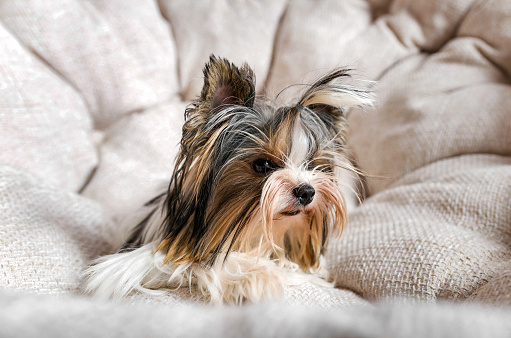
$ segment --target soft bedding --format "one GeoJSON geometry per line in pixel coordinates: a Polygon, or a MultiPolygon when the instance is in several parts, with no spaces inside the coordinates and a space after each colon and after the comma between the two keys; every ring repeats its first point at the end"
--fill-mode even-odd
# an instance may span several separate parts
{"type": "Polygon", "coordinates": [[[0,287],[1,336],[64,336],[73,329],[77,336],[199,336],[206,332],[214,336],[382,336],[504,336],[511,331],[511,171],[511,2],[504,0],[424,0],[278,1],[94,0],[61,0],[46,2],[33,0],[0,2],[0,287]],[[366,174],[361,185],[352,182],[364,198],[350,202],[349,221],[340,240],[330,243],[327,260],[336,287],[327,289],[307,284],[287,290],[283,301],[235,308],[210,308],[204,296],[182,289],[157,298],[136,293],[122,302],[97,302],[80,293],[80,275],[91,259],[114,250],[110,234],[117,228],[117,218],[145,202],[170,175],[180,136],[185,106],[198,94],[202,83],[201,67],[211,53],[249,64],[256,70],[258,93],[285,101],[304,88],[303,84],[336,67],[349,67],[357,80],[372,81],[378,100],[374,109],[348,111],[348,145],[353,162],[366,174]]]}

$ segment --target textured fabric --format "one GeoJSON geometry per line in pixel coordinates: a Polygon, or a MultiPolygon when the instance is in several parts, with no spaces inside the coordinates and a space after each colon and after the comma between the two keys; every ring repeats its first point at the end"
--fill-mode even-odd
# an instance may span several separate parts
{"type": "Polygon", "coordinates": [[[353,0],[235,1],[77,0],[39,1],[0,1],[0,167],[0,287],[21,292],[0,291],[2,336],[45,335],[54,337],[69,335],[72,326],[84,336],[144,336],[191,335],[234,336],[386,336],[400,337],[503,336],[509,333],[511,242],[511,3],[506,0],[353,0]],[[258,93],[270,96],[285,102],[304,89],[304,84],[335,67],[351,67],[354,79],[373,81],[378,100],[374,110],[349,110],[349,147],[355,163],[367,174],[361,185],[367,198],[359,207],[351,195],[349,222],[339,242],[330,243],[327,257],[337,288],[327,289],[308,284],[286,290],[282,303],[236,308],[209,308],[200,294],[182,288],[158,297],[134,294],[120,304],[73,297],[80,289],[80,273],[92,258],[114,250],[110,242],[117,227],[115,216],[129,212],[153,196],[155,189],[168,182],[181,133],[185,106],[201,91],[202,66],[211,52],[255,68],[258,93]],[[403,298],[417,305],[370,304],[370,302],[403,303],[403,298]],[[479,303],[503,306],[505,310],[488,309],[479,303]],[[55,293],[59,299],[40,297],[55,293]],[[436,304],[447,300],[458,305],[436,304]]]}
{"type": "Polygon", "coordinates": [[[493,304],[501,306],[510,307],[511,305],[511,269],[509,264],[502,266],[502,269],[496,271],[495,276],[487,283],[475,291],[468,299],[468,302],[493,304]]]}
{"type": "MultiPolygon", "coordinates": [[[[511,154],[511,121],[510,117],[511,93],[509,78],[511,71],[511,23],[509,15],[511,6],[510,1],[432,1],[422,12],[415,30],[397,20],[411,20],[419,11],[420,2],[396,1],[401,4],[394,15],[384,18],[388,27],[400,27],[398,37],[409,50],[400,59],[388,60],[394,64],[391,69],[383,68],[373,71],[378,79],[378,114],[350,114],[351,137],[350,141],[360,165],[373,176],[383,176],[388,179],[368,178],[368,185],[371,193],[379,192],[407,173],[430,163],[446,158],[465,154],[484,153],[507,155],[511,154]]],[[[379,41],[368,41],[364,46],[377,49],[387,41],[378,38],[379,41]]],[[[368,62],[372,59],[360,57],[368,62]]]]}
{"type": "Polygon", "coordinates": [[[112,214],[121,214],[129,210],[135,210],[152,198],[155,194],[168,185],[179,143],[181,136],[185,104],[174,99],[152,108],[146,109],[143,114],[132,114],[121,119],[113,124],[102,133],[104,142],[101,148],[100,159],[101,165],[97,169],[89,183],[82,192],[85,196],[90,197],[97,201],[112,214]]]}
{"type": "MultiPolygon", "coordinates": [[[[436,162],[410,173],[394,183],[391,187],[367,199],[364,204],[351,214],[349,226],[338,243],[331,246],[330,256],[339,286],[347,287],[369,299],[382,299],[400,297],[412,297],[419,301],[434,301],[439,298],[462,300],[466,298],[493,278],[497,277],[502,269],[511,265],[511,206],[508,202],[511,198],[511,158],[494,155],[466,155],[436,162]]],[[[509,286],[495,291],[509,293],[509,286]]]]}
{"type": "Polygon", "coordinates": [[[114,122],[123,115],[159,103],[175,94],[177,90],[175,52],[167,23],[162,18],[156,2],[149,0],[82,1],[54,0],[51,5],[35,0],[21,2],[4,2],[0,4],[0,18],[4,24],[27,48],[31,50],[83,96],[89,112],[94,119],[96,127],[102,128],[114,122]]]}
{"type": "Polygon", "coordinates": [[[229,307],[217,308],[183,305],[170,307],[162,305],[135,303],[131,305],[100,302],[74,298],[62,299],[52,299],[47,297],[22,295],[0,292],[0,297],[4,306],[0,308],[0,316],[3,320],[0,330],[1,337],[83,337],[195,337],[358,337],[390,337],[399,338],[418,337],[453,338],[508,337],[511,329],[510,312],[491,308],[446,305],[432,306],[388,305],[381,304],[374,307],[356,307],[328,311],[281,304],[249,305],[242,308],[229,307]]]}
{"type": "Polygon", "coordinates": [[[86,178],[98,161],[96,151],[91,139],[92,129],[92,120],[79,94],[69,86],[42,62],[32,55],[0,24],[0,91],[1,102],[0,107],[0,161],[4,162],[36,174],[42,179],[71,190],[78,190],[85,182],[86,178]]]}
{"type": "MultiPolygon", "coordinates": [[[[370,198],[351,215],[349,227],[341,241],[331,252],[339,286],[348,287],[369,298],[379,299],[397,296],[433,301],[439,298],[465,299],[495,277],[495,284],[490,283],[474,299],[506,303],[510,290],[504,270],[511,264],[511,207],[509,203],[511,168],[508,156],[511,152],[511,89],[509,82],[511,51],[510,3],[501,1],[475,2],[470,7],[468,1],[433,2],[418,16],[420,2],[407,2],[394,2],[389,10],[393,15],[380,17],[373,25],[382,20],[391,28],[407,51],[392,67],[378,70],[378,113],[352,112],[350,116],[350,144],[361,167],[370,174],[366,180],[370,198]],[[405,25],[402,21],[409,21],[413,13],[414,25],[405,25]]],[[[365,45],[361,48],[378,48],[387,41],[379,39],[365,45]]]]}
{"type": "Polygon", "coordinates": [[[255,73],[257,81],[256,86],[260,90],[270,69],[273,53],[273,42],[281,15],[283,15],[286,3],[282,0],[271,0],[257,1],[243,0],[234,2],[223,0],[204,0],[199,3],[182,0],[161,0],[160,4],[163,14],[169,21],[174,33],[178,55],[180,75],[181,95],[187,100],[193,100],[199,94],[202,87],[202,68],[211,53],[227,58],[238,65],[247,61],[255,73]]]}
{"type": "Polygon", "coordinates": [[[109,229],[112,229],[111,223],[97,203],[70,192],[42,183],[38,179],[7,166],[0,166],[0,287],[23,290],[33,293],[63,294],[77,291],[80,275],[84,265],[99,253],[107,253],[109,229]]]}

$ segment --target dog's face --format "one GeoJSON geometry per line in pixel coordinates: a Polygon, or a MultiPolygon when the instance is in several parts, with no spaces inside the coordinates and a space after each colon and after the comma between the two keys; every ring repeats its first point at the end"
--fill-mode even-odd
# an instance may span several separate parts
{"type": "Polygon", "coordinates": [[[220,256],[224,256],[233,250],[297,263],[304,270],[317,267],[320,256],[330,235],[339,233],[345,221],[345,205],[336,176],[339,167],[347,167],[348,163],[343,156],[345,122],[342,107],[371,103],[370,94],[366,91],[339,84],[339,79],[348,75],[343,71],[333,72],[310,87],[295,105],[276,108],[268,102],[256,99],[254,75],[248,66],[236,67],[226,60],[212,57],[204,69],[205,81],[201,96],[187,111],[180,151],[166,201],[166,221],[160,250],[167,250],[167,259],[177,264],[187,262],[211,264],[220,256]]]}

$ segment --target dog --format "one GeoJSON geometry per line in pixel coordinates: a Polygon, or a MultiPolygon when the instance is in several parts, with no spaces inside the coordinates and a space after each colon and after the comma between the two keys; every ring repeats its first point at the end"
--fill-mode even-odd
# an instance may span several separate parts
{"type": "Polygon", "coordinates": [[[186,109],[180,149],[168,189],[144,205],[140,214],[127,222],[129,231],[124,244],[117,253],[99,258],[84,272],[86,292],[100,298],[121,298],[135,291],[155,294],[182,287],[196,288],[214,304],[256,302],[281,298],[286,286],[308,283],[330,287],[323,257],[329,239],[339,237],[346,221],[346,207],[338,176],[340,168],[353,169],[345,155],[346,109],[356,106],[372,106],[373,95],[370,89],[345,83],[351,78],[345,69],[334,70],[306,88],[302,96],[292,104],[277,107],[269,100],[256,96],[254,71],[245,63],[239,68],[227,60],[212,55],[203,70],[204,84],[199,98],[186,109]]]}

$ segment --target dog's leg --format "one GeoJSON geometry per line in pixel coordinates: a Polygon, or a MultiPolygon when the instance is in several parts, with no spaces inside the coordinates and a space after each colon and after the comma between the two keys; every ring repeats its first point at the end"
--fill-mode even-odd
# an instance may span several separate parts
{"type": "Polygon", "coordinates": [[[285,266],[279,265],[278,261],[267,259],[244,253],[231,252],[225,260],[220,258],[210,269],[198,266],[193,266],[194,284],[206,295],[210,295],[212,303],[234,303],[239,304],[245,301],[254,302],[269,301],[281,298],[286,287],[306,283],[312,283],[327,287],[333,286],[318,276],[302,272],[296,264],[290,262],[285,266]]]}

